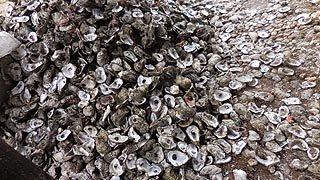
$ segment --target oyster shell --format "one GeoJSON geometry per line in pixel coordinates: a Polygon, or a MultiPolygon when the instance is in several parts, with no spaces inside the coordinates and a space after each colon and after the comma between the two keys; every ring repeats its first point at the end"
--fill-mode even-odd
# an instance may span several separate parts
{"type": "Polygon", "coordinates": [[[186,163],[188,162],[189,158],[186,154],[180,151],[176,150],[172,151],[168,151],[167,156],[166,156],[168,161],[174,166],[181,166],[186,163]]]}
{"type": "Polygon", "coordinates": [[[280,160],[278,156],[272,152],[264,149],[260,147],[257,147],[255,150],[255,159],[260,163],[266,166],[268,166],[278,163],[280,160]]]}
{"type": "Polygon", "coordinates": [[[200,131],[198,127],[194,125],[192,125],[188,127],[187,126],[186,133],[190,139],[190,140],[194,142],[198,142],[200,139],[200,131]]]}
{"type": "Polygon", "coordinates": [[[233,110],[232,104],[228,103],[225,103],[218,108],[219,113],[224,114],[230,114],[233,110]]]}
{"type": "Polygon", "coordinates": [[[265,112],[264,114],[268,119],[271,123],[275,124],[279,124],[281,122],[281,118],[280,117],[277,113],[273,112],[265,112]]]}
{"type": "Polygon", "coordinates": [[[120,161],[116,158],[114,159],[110,162],[109,169],[110,174],[114,176],[118,176],[122,175],[125,171],[123,167],[120,163],[120,161]]]}
{"type": "Polygon", "coordinates": [[[66,140],[71,133],[71,131],[67,129],[64,130],[56,136],[57,141],[61,141],[59,142],[66,140]]]}
{"type": "Polygon", "coordinates": [[[302,129],[299,125],[295,125],[293,126],[292,126],[288,128],[288,132],[289,132],[294,135],[300,138],[304,138],[308,135],[307,134],[304,129],[302,129]]]}
{"type": "Polygon", "coordinates": [[[216,100],[222,102],[227,100],[231,98],[231,93],[219,90],[216,90],[213,95],[213,96],[215,99],[216,100]]]}
{"type": "Polygon", "coordinates": [[[74,77],[75,75],[76,70],[76,66],[70,63],[68,65],[67,63],[64,67],[63,66],[61,70],[63,74],[66,78],[70,78],[69,79],[74,77]]]}
{"type": "Polygon", "coordinates": [[[297,105],[301,104],[301,102],[299,98],[295,97],[292,97],[288,98],[282,99],[282,103],[283,102],[287,105],[297,105]]]}
{"type": "Polygon", "coordinates": [[[317,160],[319,156],[320,151],[319,148],[315,147],[311,147],[307,150],[307,154],[309,158],[309,159],[313,160],[317,160]]]}

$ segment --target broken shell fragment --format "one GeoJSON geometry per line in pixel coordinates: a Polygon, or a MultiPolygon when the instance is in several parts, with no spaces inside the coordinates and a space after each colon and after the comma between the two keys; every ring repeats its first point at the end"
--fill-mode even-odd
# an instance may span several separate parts
{"type": "Polygon", "coordinates": [[[27,38],[31,43],[34,43],[38,41],[38,38],[36,32],[30,32],[27,38]]]}
{"type": "Polygon", "coordinates": [[[11,94],[14,95],[20,94],[24,89],[25,87],[25,85],[23,81],[19,81],[15,87],[11,90],[11,94]]]}
{"type": "Polygon", "coordinates": [[[40,127],[44,124],[43,120],[37,118],[33,118],[29,120],[28,123],[30,127],[30,128],[35,129],[40,127]]]}
{"type": "Polygon", "coordinates": [[[291,10],[291,7],[289,6],[284,6],[280,8],[277,10],[281,13],[285,13],[291,10]]]}
{"type": "Polygon", "coordinates": [[[247,143],[243,140],[237,142],[233,144],[232,145],[232,152],[236,154],[237,155],[239,155],[242,151],[246,145],[247,143]]]}
{"type": "Polygon", "coordinates": [[[64,130],[56,136],[57,141],[63,142],[62,141],[66,140],[71,133],[71,131],[67,129],[64,130]]]}
{"type": "Polygon", "coordinates": [[[301,104],[301,102],[299,98],[293,97],[288,98],[282,99],[282,103],[283,102],[287,105],[297,105],[301,104]]]}
{"type": "Polygon", "coordinates": [[[136,164],[137,158],[135,154],[128,154],[127,158],[125,162],[126,166],[129,170],[135,169],[136,168],[136,164]]]}

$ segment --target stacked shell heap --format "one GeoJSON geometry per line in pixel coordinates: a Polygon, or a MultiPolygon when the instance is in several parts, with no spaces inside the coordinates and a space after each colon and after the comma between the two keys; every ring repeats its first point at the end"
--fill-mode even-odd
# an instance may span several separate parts
{"type": "MultiPolygon", "coordinates": [[[[53,1],[39,0],[29,1],[21,0],[17,6],[7,9],[7,18],[1,18],[1,30],[10,32],[23,44],[6,58],[6,64],[2,70],[4,78],[15,83],[8,100],[4,107],[4,114],[0,120],[2,124],[1,133],[6,142],[45,170],[52,176],[59,179],[189,179],[220,179],[232,172],[225,172],[221,167],[245,153],[250,166],[261,164],[267,167],[271,174],[280,179],[287,175],[285,169],[304,170],[311,166],[316,170],[320,165],[296,158],[286,164],[281,161],[283,151],[292,151],[307,152],[307,157],[314,161],[318,160],[320,129],[315,129],[306,133],[307,128],[319,126],[319,114],[308,117],[304,116],[303,126],[286,121],[293,114],[297,118],[302,107],[299,99],[276,87],[274,93],[254,89],[262,78],[278,83],[282,77],[294,76],[295,68],[304,63],[294,58],[286,58],[281,48],[283,44],[272,41],[270,32],[263,28],[250,29],[250,33],[244,27],[245,17],[253,17],[256,12],[250,11],[235,13],[242,8],[241,3],[232,2],[198,1],[188,0],[184,1],[126,0],[90,0],[53,1]],[[268,106],[275,100],[275,94],[284,98],[274,107],[268,106]],[[308,135],[309,141],[304,140],[308,135]]],[[[265,14],[260,23],[274,20],[276,16],[291,12],[291,7],[274,2],[273,14],[265,14]]],[[[247,179],[247,173],[236,166],[232,171],[234,179],[247,179]]],[[[301,25],[309,25],[311,17],[307,14],[302,14],[295,20],[301,25]]],[[[305,81],[300,84],[303,89],[315,88],[316,82],[305,81]]]]}

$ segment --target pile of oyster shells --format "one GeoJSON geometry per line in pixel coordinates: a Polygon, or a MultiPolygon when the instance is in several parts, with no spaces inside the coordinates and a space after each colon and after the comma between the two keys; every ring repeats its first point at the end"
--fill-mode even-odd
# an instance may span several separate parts
{"type": "MultiPolygon", "coordinates": [[[[320,43],[317,36],[320,11],[300,9],[296,1],[264,1],[160,0],[21,0],[18,5],[7,7],[6,17],[0,17],[0,30],[9,32],[23,44],[3,59],[2,76],[13,87],[9,93],[9,98],[2,108],[0,135],[7,143],[57,179],[238,179],[316,179],[320,177],[319,147],[320,143],[320,97],[318,79],[320,63],[319,55],[314,47],[320,43]]],[[[312,5],[320,5],[315,1],[307,1],[312,5]]]]}

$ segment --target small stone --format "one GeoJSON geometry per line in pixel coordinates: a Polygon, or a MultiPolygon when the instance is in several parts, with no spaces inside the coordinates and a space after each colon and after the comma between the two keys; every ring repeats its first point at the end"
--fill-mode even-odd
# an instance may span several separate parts
{"type": "Polygon", "coordinates": [[[233,171],[234,179],[239,180],[247,180],[247,173],[244,171],[240,169],[234,169],[233,171]]]}
{"type": "Polygon", "coordinates": [[[248,160],[248,165],[251,166],[256,166],[258,164],[257,160],[251,158],[251,159],[248,160]]]}

